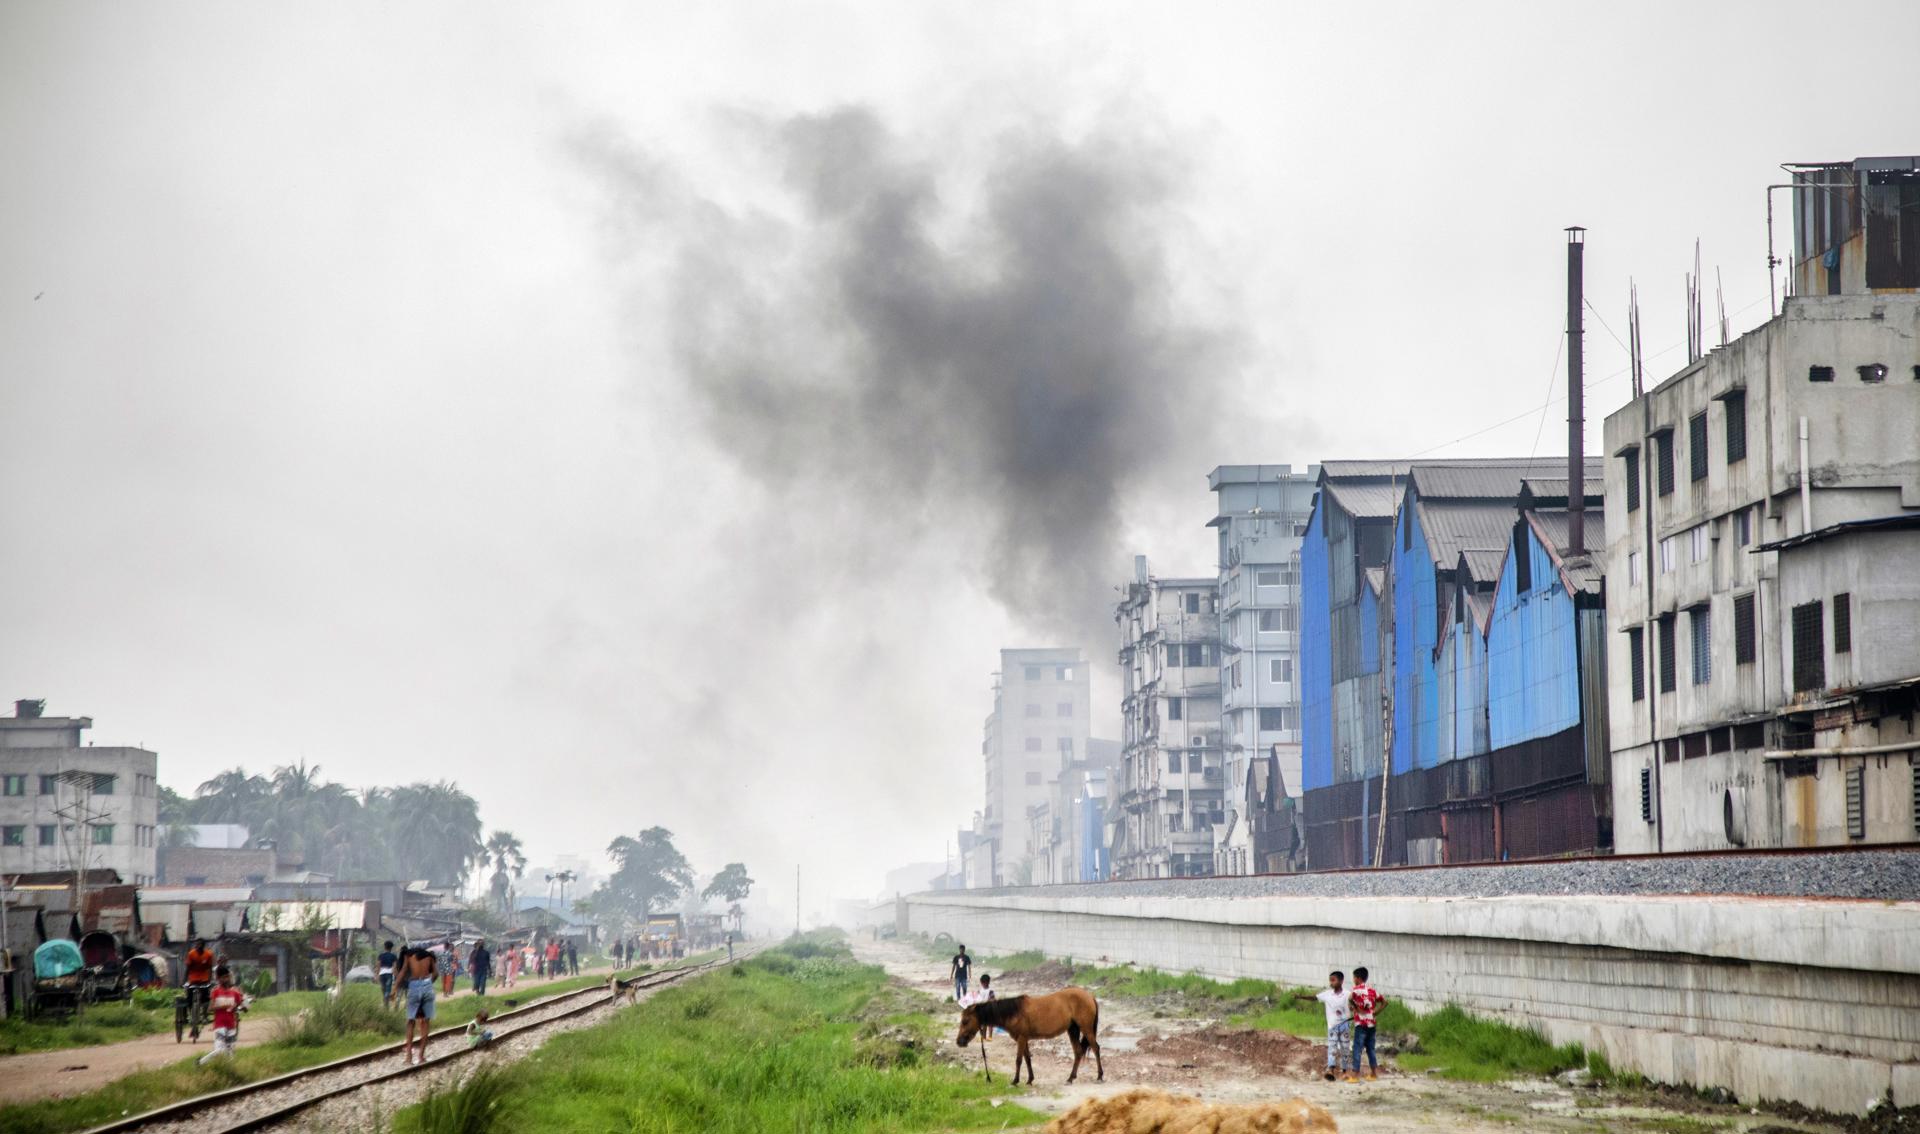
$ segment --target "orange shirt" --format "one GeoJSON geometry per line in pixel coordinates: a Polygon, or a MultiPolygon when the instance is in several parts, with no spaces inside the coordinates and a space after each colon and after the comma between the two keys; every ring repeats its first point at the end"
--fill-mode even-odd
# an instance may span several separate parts
{"type": "Polygon", "coordinates": [[[185,957],[185,982],[191,984],[212,982],[215,957],[211,950],[195,949],[188,952],[185,957]]]}

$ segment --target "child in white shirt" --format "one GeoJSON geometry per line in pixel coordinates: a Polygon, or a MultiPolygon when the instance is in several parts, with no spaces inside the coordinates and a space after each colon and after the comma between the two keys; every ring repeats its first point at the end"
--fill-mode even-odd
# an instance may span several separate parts
{"type": "Polygon", "coordinates": [[[1345,974],[1339,970],[1329,975],[1329,987],[1316,995],[1325,1008],[1327,1029],[1327,1060],[1324,1078],[1333,1082],[1348,1062],[1351,1040],[1349,992],[1343,989],[1345,974]]]}

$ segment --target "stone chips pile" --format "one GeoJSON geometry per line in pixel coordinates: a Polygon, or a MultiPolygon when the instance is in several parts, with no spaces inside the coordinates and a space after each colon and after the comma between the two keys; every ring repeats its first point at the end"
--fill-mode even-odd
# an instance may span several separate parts
{"type": "Polygon", "coordinates": [[[1324,1134],[1338,1129],[1329,1112],[1300,1099],[1240,1105],[1208,1103],[1192,1097],[1139,1089],[1107,1098],[1089,1099],[1047,1125],[1044,1134],[1324,1134]]]}

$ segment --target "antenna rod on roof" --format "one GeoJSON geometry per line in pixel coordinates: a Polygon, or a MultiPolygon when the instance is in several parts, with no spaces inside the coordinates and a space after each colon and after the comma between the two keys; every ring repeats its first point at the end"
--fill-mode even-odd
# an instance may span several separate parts
{"type": "Polygon", "coordinates": [[[1572,226],[1567,229],[1567,292],[1568,424],[1569,447],[1568,458],[1568,485],[1569,553],[1578,554],[1584,550],[1584,490],[1583,277],[1584,227],[1572,226]]]}

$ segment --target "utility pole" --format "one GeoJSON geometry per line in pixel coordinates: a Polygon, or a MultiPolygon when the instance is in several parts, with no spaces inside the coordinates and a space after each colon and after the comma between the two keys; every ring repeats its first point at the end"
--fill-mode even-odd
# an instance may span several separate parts
{"type": "Polygon", "coordinates": [[[796,935],[800,933],[801,917],[800,909],[801,881],[800,865],[796,862],[795,875],[796,910],[795,917],[795,926],[794,931],[796,935]]]}
{"type": "Polygon", "coordinates": [[[1584,227],[1567,227],[1567,292],[1568,422],[1569,438],[1568,461],[1568,488],[1569,554],[1577,555],[1585,552],[1584,529],[1583,281],[1584,227]]]}

